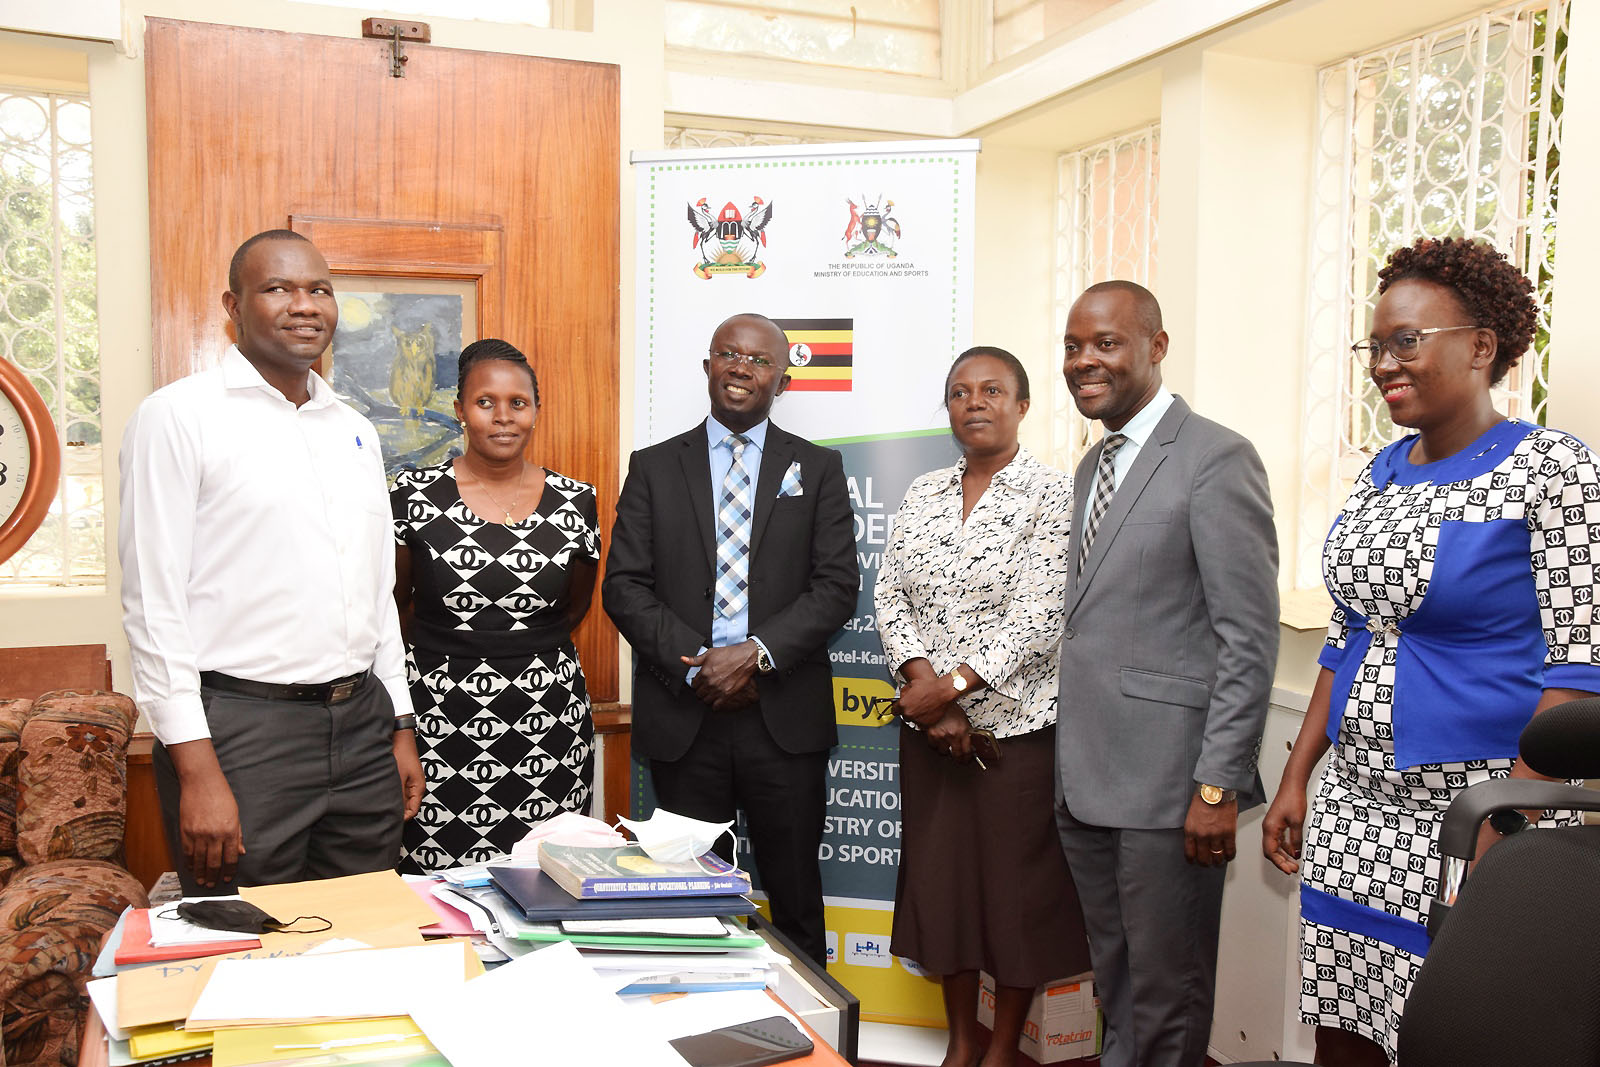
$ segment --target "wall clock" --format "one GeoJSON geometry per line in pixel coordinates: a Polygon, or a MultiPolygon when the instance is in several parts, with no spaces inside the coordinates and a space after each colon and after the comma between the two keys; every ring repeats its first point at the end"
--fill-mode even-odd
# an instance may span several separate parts
{"type": "Polygon", "coordinates": [[[18,552],[44,520],[55,497],[60,477],[61,451],[56,429],[46,404],[18,367],[0,356],[0,564],[18,552]]]}

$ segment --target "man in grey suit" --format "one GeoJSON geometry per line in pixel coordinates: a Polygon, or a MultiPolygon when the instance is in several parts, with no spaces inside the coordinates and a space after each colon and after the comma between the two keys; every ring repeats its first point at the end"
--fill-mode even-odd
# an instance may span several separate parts
{"type": "Polygon", "coordinates": [[[1265,799],[1256,768],[1278,645],[1277,547],[1266,476],[1257,452],[1245,438],[1194,413],[1161,385],[1160,365],[1169,347],[1158,303],[1148,289],[1116,280],[1092,286],[1072,305],[1064,339],[1063,373],[1080,412],[1108,431],[1077,467],[1059,697],[1057,818],[1061,839],[1080,896],[1105,1018],[1102,1067],[1200,1067],[1211,1029],[1222,892],[1226,865],[1234,856],[1238,811],[1265,799]]]}

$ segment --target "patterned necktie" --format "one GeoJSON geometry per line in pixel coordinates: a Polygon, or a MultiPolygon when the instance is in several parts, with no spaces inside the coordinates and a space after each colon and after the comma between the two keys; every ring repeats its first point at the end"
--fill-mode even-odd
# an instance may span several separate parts
{"type": "Polygon", "coordinates": [[[1111,433],[1106,436],[1097,464],[1093,494],[1085,519],[1080,541],[1078,568],[1081,573],[1101,520],[1108,509],[1115,490],[1115,484],[1113,467],[1115,455],[1128,442],[1128,437],[1119,433],[1111,433]]]}
{"type": "Polygon", "coordinates": [[[732,463],[723,482],[717,515],[717,553],[716,608],[719,617],[730,618],[745,610],[748,598],[749,549],[753,514],[751,480],[742,460],[749,439],[741,434],[729,434],[720,443],[732,449],[732,463]]]}

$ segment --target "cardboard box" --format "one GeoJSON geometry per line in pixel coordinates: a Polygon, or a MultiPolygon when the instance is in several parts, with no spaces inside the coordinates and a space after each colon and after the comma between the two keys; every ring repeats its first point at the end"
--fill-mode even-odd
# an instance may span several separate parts
{"type": "MultiPolygon", "coordinates": [[[[1019,1042],[1018,1049],[1041,1065],[1098,1056],[1101,1048],[1103,1019],[1091,972],[1052,982],[1037,991],[1030,1004],[1019,1042]]],[[[979,1023],[992,1028],[994,1016],[994,980],[986,973],[980,972],[979,1023]]]]}

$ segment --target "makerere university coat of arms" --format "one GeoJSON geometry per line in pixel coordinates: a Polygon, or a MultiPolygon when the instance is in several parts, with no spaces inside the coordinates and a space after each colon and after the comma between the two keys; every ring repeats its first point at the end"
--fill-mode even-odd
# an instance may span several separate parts
{"type": "Polygon", "coordinates": [[[767,267],[758,258],[767,241],[765,230],[771,220],[773,205],[756,196],[744,215],[729,201],[715,218],[710,212],[707,200],[703,198],[688,207],[688,219],[694,230],[693,245],[700,253],[701,261],[693,270],[698,276],[708,279],[715,274],[740,273],[753,278],[763,273],[767,267]]]}

